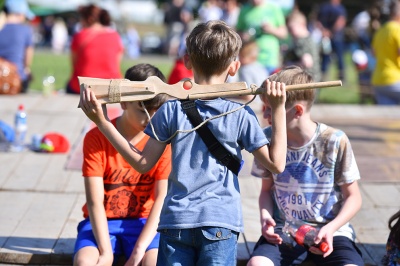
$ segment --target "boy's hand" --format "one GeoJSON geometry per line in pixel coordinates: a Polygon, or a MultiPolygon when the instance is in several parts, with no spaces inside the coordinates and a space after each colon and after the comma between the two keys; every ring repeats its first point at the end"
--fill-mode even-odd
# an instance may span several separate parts
{"type": "Polygon", "coordinates": [[[324,258],[328,256],[332,253],[333,249],[333,243],[332,245],[333,240],[333,236],[334,230],[331,229],[328,222],[328,224],[322,227],[319,232],[317,236],[314,241],[315,241],[316,244],[318,244],[323,240],[327,243],[329,247],[328,251],[324,253],[317,247],[310,247],[309,251],[315,254],[319,255],[323,255],[324,258]]]}
{"type": "Polygon", "coordinates": [[[97,100],[95,95],[93,91],[92,91],[87,87],[84,88],[86,89],[81,90],[80,101],[80,107],[90,120],[91,120],[97,125],[103,122],[108,121],[109,121],[107,114],[107,110],[106,105],[101,105],[97,100]]]}
{"type": "Polygon", "coordinates": [[[274,226],[276,226],[274,219],[270,218],[269,218],[265,220],[264,221],[262,225],[262,234],[266,240],[270,243],[275,244],[280,244],[282,243],[282,239],[278,234],[274,233],[274,226]]]}
{"type": "Polygon", "coordinates": [[[267,98],[269,103],[271,107],[271,109],[275,109],[276,107],[284,105],[286,100],[286,87],[285,83],[278,82],[274,81],[271,81],[267,79],[264,83],[264,93],[267,98]]]}

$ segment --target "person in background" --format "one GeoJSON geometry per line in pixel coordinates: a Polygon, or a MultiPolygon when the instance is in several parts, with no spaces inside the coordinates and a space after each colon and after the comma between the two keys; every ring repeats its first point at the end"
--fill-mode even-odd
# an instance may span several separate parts
{"type": "Polygon", "coordinates": [[[164,12],[164,24],[166,27],[166,40],[165,45],[164,52],[170,56],[177,56],[179,52],[179,46],[181,42],[182,36],[187,31],[188,23],[193,20],[193,15],[191,10],[185,6],[185,0],[171,0],[165,3],[164,12]]]}
{"type": "MultiPolygon", "coordinates": [[[[268,78],[269,74],[268,72],[261,63],[257,61],[259,50],[257,43],[254,40],[244,41],[239,53],[239,60],[241,64],[237,74],[233,77],[227,80],[230,82],[246,82],[247,86],[254,84],[259,87],[260,87],[263,82],[268,78]]],[[[254,95],[245,95],[233,98],[246,102],[254,98],[254,95]]],[[[259,97],[257,97],[253,100],[258,101],[260,107],[259,97]]]]}
{"type": "Polygon", "coordinates": [[[319,48],[313,40],[309,31],[307,27],[307,20],[303,13],[297,10],[295,10],[289,14],[287,18],[287,26],[290,34],[292,38],[292,46],[289,50],[284,57],[284,65],[298,65],[306,69],[312,76],[313,80],[317,82],[321,80],[321,78],[319,48]]]}
{"type": "Polygon", "coordinates": [[[345,77],[344,52],[345,52],[345,35],[344,31],[346,24],[347,11],[341,3],[341,0],[330,0],[321,5],[318,11],[317,18],[318,23],[317,25],[321,31],[322,35],[322,60],[321,65],[322,77],[323,81],[328,79],[327,74],[332,52],[336,55],[337,59],[338,74],[338,78],[344,81],[345,77]]]}
{"type": "Polygon", "coordinates": [[[397,212],[391,216],[388,222],[388,226],[390,231],[387,242],[386,247],[386,253],[382,259],[382,265],[385,266],[396,266],[400,265],[400,211],[397,212]]]}
{"type": "Polygon", "coordinates": [[[55,19],[55,22],[52,28],[52,35],[51,44],[53,52],[57,54],[60,54],[64,52],[68,41],[68,33],[67,28],[65,22],[62,18],[59,17],[55,19]]]}
{"type": "MultiPolygon", "coordinates": [[[[156,265],[156,261],[158,249],[159,235],[156,231],[162,206],[167,189],[167,180],[171,167],[171,157],[169,145],[154,167],[147,172],[142,174],[133,169],[122,157],[102,134],[98,128],[94,128],[85,135],[83,150],[84,158],[82,169],[84,178],[86,197],[87,202],[83,208],[85,218],[78,226],[78,234],[75,249],[74,265],[110,265],[120,255],[124,255],[128,260],[126,265],[141,265],[145,266],[156,265]]],[[[112,124],[129,143],[139,149],[143,149],[150,137],[142,132],[149,120],[140,102],[123,102],[121,105],[123,112],[121,116],[112,120],[112,124]]],[[[137,64],[126,71],[125,78],[134,81],[143,81],[150,76],[156,76],[165,82],[165,78],[158,68],[148,64],[137,64]]],[[[159,94],[155,98],[142,102],[151,115],[167,100],[167,95],[159,94]]]]}
{"type": "MultiPolygon", "coordinates": [[[[358,184],[360,175],[349,139],[344,132],[313,120],[311,116],[311,110],[315,97],[315,89],[286,91],[287,100],[285,104],[287,129],[287,143],[286,166],[283,173],[275,174],[266,169],[255,159],[251,174],[262,179],[261,189],[259,199],[259,209],[262,234],[256,245],[247,266],[274,266],[299,265],[307,259],[311,259],[316,265],[364,265],[361,253],[355,243],[355,233],[349,221],[361,208],[362,200],[358,184]],[[315,240],[317,245],[321,240],[328,243],[329,249],[324,253],[314,246],[307,248],[300,245],[289,246],[292,243],[284,243],[283,226],[287,219],[295,219],[303,221],[312,226],[319,226],[320,230],[315,240]]],[[[282,82],[288,85],[312,83],[313,79],[311,75],[298,66],[288,66],[268,78],[272,82],[282,82]]],[[[269,123],[273,122],[269,100],[261,95],[264,106],[264,117],[269,123]]],[[[267,138],[273,137],[274,127],[272,125],[264,129],[267,138]]]]}
{"type": "Polygon", "coordinates": [[[220,5],[220,0],[205,0],[201,5],[199,8],[198,13],[200,22],[206,22],[212,20],[221,20],[221,19],[223,15],[223,10],[220,5]]]}
{"type": "Polygon", "coordinates": [[[130,59],[136,59],[140,57],[141,55],[141,39],[139,34],[137,30],[133,25],[129,25],[126,30],[126,53],[130,59]]]}
{"type": "Polygon", "coordinates": [[[376,64],[372,76],[371,82],[374,88],[375,99],[377,104],[384,105],[396,105],[400,104],[400,2],[396,0],[390,5],[390,19],[381,28],[377,30],[373,37],[372,44],[372,51],[376,59],[376,64]]]}
{"type": "Polygon", "coordinates": [[[21,93],[27,93],[31,79],[31,67],[34,53],[33,32],[32,27],[26,24],[26,20],[30,20],[34,19],[35,15],[29,8],[28,3],[24,0],[6,0],[3,9],[6,15],[5,23],[0,31],[0,57],[5,59],[15,64],[18,69],[18,73],[22,83],[21,93]]]}
{"type": "Polygon", "coordinates": [[[243,40],[247,41],[251,39],[255,39],[260,49],[258,60],[267,70],[270,73],[272,73],[281,66],[280,49],[280,40],[287,38],[287,30],[285,22],[285,18],[281,9],[279,6],[266,0],[252,0],[247,4],[243,5],[241,9],[236,27],[236,29],[243,40]]]}
{"type": "Polygon", "coordinates": [[[120,66],[124,50],[122,41],[118,32],[111,28],[111,18],[108,12],[91,3],[90,5],[80,7],[79,12],[80,16],[81,30],[73,36],[71,43],[71,52],[72,74],[67,84],[66,93],[79,94],[80,88],[78,80],[78,76],[99,78],[121,78],[120,66]]]}
{"type": "Polygon", "coordinates": [[[223,7],[222,11],[223,11],[221,19],[223,21],[229,26],[234,28],[236,26],[238,18],[240,12],[240,8],[239,4],[237,0],[223,0],[223,7]]]}
{"type": "Polygon", "coordinates": [[[180,81],[185,78],[193,79],[193,73],[192,69],[188,69],[185,64],[184,61],[184,57],[187,51],[186,50],[186,38],[194,27],[195,23],[188,23],[185,28],[185,32],[182,33],[178,50],[177,59],[176,57],[175,62],[171,71],[168,78],[168,84],[174,84],[180,81]]]}

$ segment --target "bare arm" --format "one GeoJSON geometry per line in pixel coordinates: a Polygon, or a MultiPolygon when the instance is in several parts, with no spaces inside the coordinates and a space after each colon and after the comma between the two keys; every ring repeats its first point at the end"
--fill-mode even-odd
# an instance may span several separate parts
{"type": "Polygon", "coordinates": [[[344,203],[339,213],[329,224],[333,227],[334,231],[337,231],[341,227],[352,219],[360,209],[362,204],[362,199],[357,180],[353,182],[348,184],[343,184],[341,187],[341,191],[343,195],[344,199],[344,203]]]}
{"type": "Polygon", "coordinates": [[[263,23],[261,27],[261,28],[263,31],[263,32],[274,36],[281,40],[286,38],[288,33],[286,25],[275,27],[268,23],[263,23]]]}
{"type": "Polygon", "coordinates": [[[336,32],[341,30],[345,27],[346,23],[346,17],[344,16],[339,16],[336,21],[334,25],[333,30],[336,32]]]}
{"type": "MultiPolygon", "coordinates": [[[[323,227],[321,229],[316,239],[316,243],[318,243],[324,238],[327,242],[329,246],[329,250],[322,256],[327,257],[333,250],[332,243],[333,239],[333,235],[338,229],[351,220],[360,209],[362,204],[362,200],[357,180],[353,182],[348,184],[344,184],[340,187],[344,198],[344,202],[342,207],[340,211],[337,216],[333,220],[323,227]]],[[[319,251],[315,249],[314,253],[318,253],[319,251]]]]}
{"type": "Polygon", "coordinates": [[[274,227],[276,224],[273,218],[273,197],[271,191],[273,184],[273,180],[272,175],[271,177],[262,179],[262,184],[261,191],[259,197],[260,220],[262,229],[262,234],[267,241],[274,244],[281,244],[282,240],[280,236],[274,233],[274,227]]]}
{"type": "Polygon", "coordinates": [[[91,224],[93,231],[98,247],[99,253],[100,253],[99,262],[111,265],[113,258],[113,253],[111,245],[106,214],[103,203],[104,201],[104,192],[103,177],[85,177],[84,179],[86,198],[89,215],[91,224]]]}
{"type": "Polygon", "coordinates": [[[80,106],[85,114],[96,124],[101,132],[128,163],[137,171],[141,173],[146,173],[154,166],[161,156],[165,149],[166,145],[152,138],[151,137],[142,151],[139,151],[126,140],[118,131],[107,118],[107,110],[105,105],[102,106],[97,100],[94,93],[90,89],[86,88],[81,91],[80,106]]]}
{"type": "Polygon", "coordinates": [[[265,92],[271,107],[272,113],[272,132],[270,145],[265,145],[257,150],[254,151],[253,154],[259,162],[271,172],[274,173],[280,173],[284,171],[286,162],[287,141],[286,126],[286,113],[285,109],[286,93],[286,85],[283,83],[266,80],[266,87],[265,92]]]}
{"type": "Polygon", "coordinates": [[[155,200],[146,223],[136,243],[132,253],[129,259],[125,265],[140,265],[140,261],[141,262],[147,248],[153,239],[156,234],[160,216],[162,206],[167,192],[168,179],[156,181],[155,188],[155,200]]]}
{"type": "Polygon", "coordinates": [[[31,67],[33,59],[34,51],[34,50],[33,46],[30,46],[26,48],[25,52],[24,69],[26,74],[30,74],[31,72],[31,67]]]}

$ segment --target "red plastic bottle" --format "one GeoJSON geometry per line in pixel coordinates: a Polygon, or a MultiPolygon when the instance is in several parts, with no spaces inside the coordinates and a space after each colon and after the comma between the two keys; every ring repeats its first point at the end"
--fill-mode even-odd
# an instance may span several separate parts
{"type": "Polygon", "coordinates": [[[323,241],[322,240],[319,244],[315,244],[314,240],[317,235],[319,230],[316,228],[299,220],[287,220],[286,222],[285,220],[285,225],[283,228],[283,232],[290,235],[295,241],[298,244],[307,247],[315,246],[319,248],[324,253],[328,251],[329,247],[327,243],[323,241]]]}

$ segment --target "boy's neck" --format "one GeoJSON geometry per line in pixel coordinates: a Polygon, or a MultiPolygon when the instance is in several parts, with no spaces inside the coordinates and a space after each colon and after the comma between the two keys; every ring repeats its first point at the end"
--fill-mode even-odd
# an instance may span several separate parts
{"type": "Polygon", "coordinates": [[[146,134],[142,131],[137,131],[128,123],[126,119],[128,119],[123,115],[119,117],[118,117],[116,121],[116,127],[120,134],[128,141],[133,145],[136,145],[145,135],[146,134]]]}
{"type": "Polygon", "coordinates": [[[222,84],[226,82],[227,78],[227,73],[225,72],[220,75],[214,75],[210,77],[202,75],[200,75],[195,72],[194,73],[194,81],[196,84],[203,85],[222,84]]]}
{"type": "Polygon", "coordinates": [[[288,146],[295,147],[301,147],[305,145],[310,142],[310,140],[314,137],[318,124],[312,120],[310,119],[304,119],[304,118],[296,124],[292,129],[288,127],[287,132],[287,142],[288,146]]]}
{"type": "MultiPolygon", "coordinates": [[[[203,75],[198,75],[195,71],[194,74],[194,81],[196,84],[203,85],[222,84],[226,82],[227,78],[227,74],[225,71],[223,74],[219,75],[214,75],[210,77],[206,77],[203,75]]],[[[209,98],[201,98],[204,100],[209,100],[216,99],[216,97],[213,97],[209,98]]]]}

